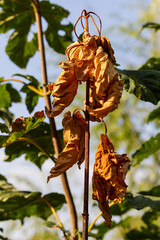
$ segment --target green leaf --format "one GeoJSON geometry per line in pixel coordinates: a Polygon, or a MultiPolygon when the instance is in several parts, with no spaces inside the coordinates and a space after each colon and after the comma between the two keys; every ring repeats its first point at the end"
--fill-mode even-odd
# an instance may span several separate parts
{"type": "Polygon", "coordinates": [[[51,221],[44,221],[43,224],[44,225],[49,228],[50,228],[54,229],[52,228],[57,227],[57,224],[51,221]]]}
{"type": "Polygon", "coordinates": [[[30,117],[25,119],[25,123],[23,124],[25,124],[21,130],[13,132],[7,139],[5,143],[6,144],[1,145],[0,147],[4,147],[15,142],[16,141],[21,137],[28,133],[30,131],[40,126],[45,117],[44,116],[42,117],[30,117]]]}
{"type": "Polygon", "coordinates": [[[4,108],[8,109],[12,104],[12,102],[15,102],[16,103],[21,101],[21,98],[18,92],[15,88],[13,88],[11,84],[0,84],[0,108],[4,108]]]}
{"type": "Polygon", "coordinates": [[[132,156],[135,160],[136,158],[136,164],[135,162],[136,166],[138,164],[144,159],[148,157],[153,154],[160,149],[160,133],[158,133],[155,137],[151,137],[148,141],[144,142],[141,146],[132,156]]]}
{"type": "Polygon", "coordinates": [[[160,120],[160,107],[159,107],[155,109],[149,114],[147,121],[148,122],[155,120],[160,120]]]}
{"type": "Polygon", "coordinates": [[[7,89],[6,84],[1,84],[0,87],[0,108],[6,108],[8,109],[11,105],[11,98],[10,94],[7,89]]]}
{"type": "Polygon", "coordinates": [[[12,75],[15,76],[19,76],[27,80],[28,82],[29,80],[29,84],[32,86],[36,87],[36,88],[40,86],[41,82],[38,81],[34,76],[30,75],[26,75],[15,73],[17,74],[12,75]]]}
{"type": "Polygon", "coordinates": [[[57,210],[61,208],[65,201],[64,195],[56,193],[52,193],[42,196],[41,192],[36,192],[18,191],[10,184],[8,184],[6,180],[2,175],[0,178],[0,210],[1,214],[0,215],[0,219],[1,221],[13,219],[18,219],[22,220],[26,217],[35,216],[39,217],[43,219],[47,219],[52,213],[51,210],[46,202],[46,201],[57,210]]]}
{"type": "Polygon", "coordinates": [[[121,216],[122,215],[131,209],[131,208],[125,200],[123,200],[121,204],[114,204],[110,209],[110,214],[113,215],[117,216],[117,215],[121,216]]]}
{"type": "Polygon", "coordinates": [[[117,225],[118,226],[123,227],[123,229],[129,228],[131,224],[131,222],[133,218],[134,217],[128,216],[127,217],[120,221],[117,225]]]}
{"type": "Polygon", "coordinates": [[[27,108],[30,114],[34,109],[35,107],[38,103],[38,101],[40,96],[29,88],[28,86],[32,86],[37,89],[39,88],[37,87],[39,87],[41,83],[34,77],[30,75],[14,74],[14,76],[19,76],[25,78],[28,82],[29,80],[29,83],[23,86],[21,90],[19,91],[26,93],[25,101],[27,108]]]}
{"type": "Polygon", "coordinates": [[[130,193],[128,193],[125,195],[125,199],[129,205],[133,208],[134,208],[138,210],[140,210],[146,207],[149,207],[154,210],[160,211],[160,200],[152,200],[152,199],[148,197],[144,197],[143,195],[139,195],[135,197],[132,197],[134,196],[130,193]]]}
{"type": "MultiPolygon", "coordinates": [[[[94,225],[92,229],[97,230],[97,233],[94,235],[96,236],[92,235],[91,236],[95,237],[95,239],[103,239],[104,235],[110,230],[104,223],[102,223],[98,225],[94,225]],[[96,237],[97,235],[97,238],[96,237]]],[[[126,218],[122,220],[117,223],[114,221],[111,222],[111,229],[112,229],[119,226],[124,228],[128,228],[130,226],[130,222],[132,218],[133,217],[126,217],[126,218]]],[[[118,215],[117,213],[116,215],[118,215]]]]}
{"type": "Polygon", "coordinates": [[[160,239],[160,233],[156,232],[150,231],[150,229],[142,228],[142,230],[141,231],[137,230],[136,229],[132,230],[126,234],[127,239],[130,240],[140,239],[143,240],[149,239],[158,240],[160,239]]]}
{"type": "MultiPolygon", "coordinates": [[[[41,167],[41,166],[46,159],[48,158],[45,153],[42,153],[37,147],[32,144],[25,141],[19,141],[17,145],[17,142],[16,142],[6,147],[5,151],[6,157],[7,155],[6,161],[10,161],[14,160],[24,154],[25,154],[25,159],[34,162],[37,166],[41,167]]],[[[35,141],[41,146],[49,153],[53,155],[54,153],[51,137],[50,132],[49,125],[45,123],[42,124],[44,125],[42,125],[36,129],[32,130],[30,133],[25,135],[25,137],[30,138],[35,141]]]]}
{"type": "Polygon", "coordinates": [[[0,131],[3,133],[10,133],[9,129],[8,128],[5,124],[1,123],[0,124],[0,131]]]}
{"type": "MultiPolygon", "coordinates": [[[[104,235],[110,230],[104,223],[105,222],[102,223],[98,225],[94,225],[92,229],[95,230],[97,230],[97,234],[96,232],[95,236],[93,235],[89,235],[92,236],[96,237],[97,236],[96,240],[97,239],[103,239],[104,235]]],[[[113,220],[111,223],[111,229],[115,227],[117,225],[113,220]]],[[[92,232],[91,234],[93,234],[92,232]]]]}
{"type": "Polygon", "coordinates": [[[156,230],[157,227],[154,223],[155,219],[156,221],[157,219],[160,215],[160,212],[156,211],[147,211],[147,213],[146,211],[142,217],[142,220],[146,223],[149,228],[155,228],[156,230]]]}
{"type": "Polygon", "coordinates": [[[124,86],[127,92],[128,91],[129,93],[133,93],[137,98],[142,100],[143,101],[152,102],[150,103],[157,104],[160,99],[160,71],[152,70],[118,70],[121,75],[121,78],[125,81],[125,85],[124,86]]]}
{"type": "Polygon", "coordinates": [[[160,58],[157,58],[153,57],[149,59],[148,59],[145,64],[141,66],[139,70],[155,70],[159,71],[160,69],[160,58]]]}
{"type": "Polygon", "coordinates": [[[29,87],[25,86],[23,86],[21,90],[21,92],[22,92],[26,93],[25,102],[26,105],[29,112],[30,113],[32,113],[34,109],[38,103],[39,97],[40,96],[31,90],[27,88],[29,87]]]}
{"type": "Polygon", "coordinates": [[[22,1],[18,0],[16,1],[10,0],[4,0],[6,1],[1,1],[0,6],[2,9],[0,17],[0,32],[3,33],[7,32],[12,29],[12,33],[9,39],[8,43],[6,47],[6,51],[12,61],[20,67],[22,68],[26,67],[28,61],[30,57],[32,57],[38,49],[37,38],[36,34],[33,34],[33,39],[30,41],[28,41],[28,35],[30,31],[31,26],[35,21],[34,13],[33,8],[30,1],[26,0],[22,1]]]}
{"type": "Polygon", "coordinates": [[[69,13],[68,11],[59,6],[55,4],[53,4],[48,1],[41,1],[40,3],[41,9],[41,13],[44,18],[47,22],[48,23],[48,27],[46,31],[45,32],[45,36],[48,43],[51,48],[60,53],[64,53],[69,44],[71,43],[72,39],[72,35],[71,33],[73,29],[73,27],[71,23],[65,25],[61,23],[63,19],[68,17],[69,13]],[[61,35],[60,34],[60,29],[63,33],[63,36],[61,35]]]}
{"type": "MultiPolygon", "coordinates": [[[[6,47],[6,52],[9,56],[12,61],[17,65],[22,68],[25,68],[27,64],[29,59],[33,56],[38,49],[37,34],[35,34],[34,33],[33,38],[31,41],[27,41],[27,34],[29,31],[29,25],[27,29],[26,30],[26,25],[23,30],[20,31],[22,32],[14,32],[11,36],[6,47]]],[[[30,19],[30,20],[27,22],[31,24],[30,19]]]]}
{"type": "Polygon", "coordinates": [[[149,28],[151,28],[155,30],[156,31],[160,29],[160,24],[159,23],[149,22],[144,24],[143,23],[142,29],[149,28]]]}
{"type": "Polygon", "coordinates": [[[9,84],[6,84],[6,88],[9,93],[10,93],[11,101],[11,102],[15,102],[16,103],[21,102],[21,98],[18,91],[14,88],[13,88],[11,84],[7,83],[9,84]]]}
{"type": "Polygon", "coordinates": [[[13,119],[13,114],[8,111],[8,110],[4,108],[0,108],[0,118],[4,120],[7,126],[10,127],[11,124],[13,119]]]}
{"type": "MultiPolygon", "coordinates": [[[[19,141],[17,145],[17,142],[7,146],[5,149],[6,158],[5,161],[11,161],[16,160],[16,159],[24,154],[26,160],[29,160],[35,164],[40,168],[46,159],[48,159],[48,156],[38,148],[32,144],[27,142],[28,141],[19,141]]],[[[44,149],[52,156],[54,155],[54,150],[51,137],[50,128],[48,124],[47,123],[43,123],[42,125],[26,134],[24,137],[29,138],[33,140],[40,145],[44,149]]],[[[59,136],[60,134],[62,130],[58,131],[59,136]]]]}
{"type": "MultiPolygon", "coordinates": [[[[32,1],[26,0],[20,1],[22,0],[4,0],[6,1],[1,0],[0,3],[1,12],[0,17],[0,33],[4,33],[8,32],[10,35],[8,43],[6,47],[6,51],[12,61],[20,67],[25,68],[27,64],[29,59],[33,56],[38,49],[37,33],[31,32],[31,28],[35,22],[35,15],[33,6],[32,1]]],[[[60,22],[69,15],[67,11],[57,5],[52,4],[48,1],[41,1],[40,4],[41,8],[42,16],[47,21],[48,27],[45,33],[46,38],[50,46],[56,51],[63,53],[66,47],[70,43],[72,38],[71,33],[73,28],[71,24],[64,25],[60,22]],[[64,30],[64,36],[60,36],[59,30],[64,30]]]]}
{"type": "Polygon", "coordinates": [[[160,197],[160,185],[158,186],[153,187],[150,191],[142,191],[138,193],[140,194],[150,196],[156,197],[160,197]]]}
{"type": "MultiPolygon", "coordinates": [[[[13,142],[12,140],[12,144],[6,146],[5,151],[6,157],[5,161],[11,161],[16,159],[24,154],[26,160],[30,160],[31,161],[39,167],[41,167],[45,160],[48,159],[48,156],[38,148],[30,142],[24,141],[20,140],[22,141],[18,141],[13,142]]],[[[30,139],[31,139],[44,149],[52,156],[54,155],[54,151],[53,146],[52,139],[50,131],[50,127],[49,124],[43,122],[42,124],[31,130],[32,125],[28,128],[26,133],[24,133],[23,137],[30,139]]],[[[3,144],[6,143],[6,137],[5,139],[3,138],[0,142],[1,145],[5,145],[3,144]]],[[[62,134],[62,130],[59,130],[58,133],[61,139],[63,138],[62,134]]],[[[14,139],[19,136],[18,132],[11,140],[10,138],[11,141],[14,137],[14,139]]],[[[31,120],[31,124],[33,124],[32,122],[31,120]]]]}

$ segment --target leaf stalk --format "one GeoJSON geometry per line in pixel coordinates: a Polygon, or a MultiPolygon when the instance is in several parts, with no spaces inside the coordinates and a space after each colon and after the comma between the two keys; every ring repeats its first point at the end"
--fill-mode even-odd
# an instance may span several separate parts
{"type": "Polygon", "coordinates": [[[68,239],[66,233],[66,232],[63,225],[58,216],[55,209],[48,201],[45,197],[42,198],[44,201],[49,207],[51,211],[55,217],[59,225],[59,227],[62,231],[64,235],[64,238],[67,240],[68,239]]]}
{"type": "Polygon", "coordinates": [[[10,78],[8,79],[4,79],[0,80],[0,82],[13,81],[21,83],[27,86],[28,88],[42,97],[44,97],[44,96],[43,92],[30,85],[26,84],[25,82],[18,79],[14,79],[10,78]]]}

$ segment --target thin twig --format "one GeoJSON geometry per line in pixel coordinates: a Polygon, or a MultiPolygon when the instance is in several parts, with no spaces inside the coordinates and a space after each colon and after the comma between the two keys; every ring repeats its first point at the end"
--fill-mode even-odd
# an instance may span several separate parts
{"type": "MultiPolygon", "coordinates": [[[[89,216],[88,209],[88,204],[89,186],[89,141],[90,137],[89,128],[89,114],[87,110],[86,109],[85,116],[85,151],[85,166],[84,183],[84,199],[83,216],[83,227],[82,238],[83,240],[87,240],[88,238],[88,220],[89,216]]],[[[86,106],[89,106],[89,83],[90,81],[89,78],[86,84],[86,106]]]]}
{"type": "Polygon", "coordinates": [[[99,117],[101,118],[99,118],[102,123],[103,123],[105,130],[105,135],[107,135],[107,127],[103,119],[104,118],[99,117]]]}
{"type": "MultiPolygon", "coordinates": [[[[85,166],[84,183],[84,199],[83,216],[83,225],[82,238],[83,240],[87,240],[88,238],[88,220],[89,216],[88,211],[88,204],[89,186],[89,146],[90,140],[89,123],[89,113],[87,109],[86,108],[85,115],[85,166]]],[[[88,79],[86,83],[86,106],[89,106],[89,93],[90,79],[88,79]]],[[[87,32],[88,30],[88,16],[86,11],[84,12],[85,20],[85,25],[87,32]]]]}
{"type": "Polygon", "coordinates": [[[63,225],[60,220],[57,214],[55,209],[48,201],[44,196],[43,199],[47,205],[48,205],[55,217],[58,223],[60,228],[64,228],[63,225]]]}
{"type": "MultiPolygon", "coordinates": [[[[39,0],[35,0],[35,9],[35,14],[38,30],[38,39],[39,49],[41,57],[41,63],[42,75],[43,87],[44,97],[47,109],[51,112],[51,105],[50,98],[47,94],[47,87],[48,83],[46,65],[45,55],[43,37],[40,8],[39,0]]],[[[64,191],[65,197],[68,205],[71,221],[71,233],[72,239],[76,240],[77,238],[76,234],[74,233],[78,230],[77,215],[76,210],[73,199],[70,189],[66,173],[65,173],[61,175],[61,180],[64,191]]],[[[54,118],[49,118],[51,131],[52,139],[55,152],[56,156],[62,151],[62,145],[56,129],[54,118]]]]}
{"type": "Polygon", "coordinates": [[[88,234],[90,232],[95,223],[102,214],[102,213],[101,211],[90,225],[88,228],[88,234]]]}

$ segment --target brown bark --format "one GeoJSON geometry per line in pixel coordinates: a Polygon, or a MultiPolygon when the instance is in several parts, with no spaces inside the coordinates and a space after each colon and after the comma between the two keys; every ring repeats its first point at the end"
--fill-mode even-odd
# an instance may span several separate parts
{"type": "MultiPolygon", "coordinates": [[[[51,108],[51,103],[50,98],[47,94],[47,87],[48,83],[47,74],[46,63],[44,47],[43,36],[41,18],[40,7],[39,0],[34,0],[36,1],[33,1],[35,8],[35,16],[37,24],[38,32],[38,42],[41,59],[41,67],[42,75],[43,89],[44,97],[47,108],[50,112],[51,108]]],[[[61,180],[66,200],[69,210],[71,222],[71,233],[72,239],[77,240],[77,237],[75,233],[78,229],[77,216],[76,210],[73,199],[70,189],[66,173],[61,175],[61,180]]],[[[55,123],[54,118],[50,118],[49,120],[50,122],[50,126],[53,144],[56,156],[62,151],[62,145],[57,132],[55,123]]]]}

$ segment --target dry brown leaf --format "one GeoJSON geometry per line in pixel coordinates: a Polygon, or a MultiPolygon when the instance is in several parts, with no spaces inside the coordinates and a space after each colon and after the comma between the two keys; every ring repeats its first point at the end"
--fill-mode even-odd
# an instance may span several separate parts
{"type": "Polygon", "coordinates": [[[123,86],[124,82],[117,79],[112,83],[109,85],[107,93],[108,96],[106,100],[103,100],[99,98],[98,97],[95,93],[96,89],[94,85],[93,84],[93,88],[91,88],[91,92],[92,91],[90,95],[90,104],[89,108],[87,105],[86,107],[89,112],[91,120],[94,121],[93,119],[97,120],[98,118],[102,118],[106,116],[111,112],[118,108],[118,103],[119,105],[121,95],[123,90],[123,86]]]}
{"type": "Polygon", "coordinates": [[[93,36],[96,41],[97,45],[97,47],[101,46],[102,47],[104,52],[108,54],[109,59],[114,65],[116,62],[116,60],[114,56],[114,51],[112,47],[108,38],[104,36],[98,37],[100,36],[93,36]]]}
{"type": "Polygon", "coordinates": [[[17,118],[12,124],[12,134],[14,132],[18,132],[22,130],[26,125],[26,118],[21,116],[22,117],[17,118]]]}
{"type": "Polygon", "coordinates": [[[77,42],[74,43],[66,49],[66,54],[75,67],[75,71],[76,79],[80,82],[87,81],[91,74],[94,66],[94,58],[96,53],[97,47],[97,45],[95,39],[89,35],[90,34],[86,31],[84,31],[83,38],[83,43],[81,44],[77,42]]]}
{"type": "Polygon", "coordinates": [[[94,73],[94,77],[91,81],[90,94],[90,104],[89,108],[87,105],[87,110],[89,111],[90,117],[92,121],[99,119],[97,118],[102,118],[106,116],[112,111],[118,108],[118,104],[119,104],[123,89],[123,81],[119,81],[118,77],[118,73],[115,69],[112,63],[109,58],[107,53],[104,52],[102,47],[101,46],[97,48],[96,56],[94,62],[95,71],[94,73]]]}
{"type": "Polygon", "coordinates": [[[66,49],[66,53],[68,60],[66,63],[62,62],[58,65],[62,67],[62,72],[54,84],[49,85],[49,89],[52,91],[52,95],[54,98],[53,104],[53,108],[50,113],[46,107],[46,113],[48,117],[54,117],[58,115],[63,111],[65,107],[69,106],[73,100],[77,92],[78,84],[89,79],[91,83],[90,86],[90,106],[87,108],[89,112],[90,116],[90,120],[95,121],[99,121],[99,118],[102,118],[108,115],[108,113],[116,109],[118,106],[122,92],[123,86],[123,82],[118,80],[118,73],[115,69],[113,64],[115,63],[114,52],[108,39],[109,38],[103,37],[92,36],[84,29],[83,39],[83,43],[75,42],[70,46],[66,49]]]}
{"type": "Polygon", "coordinates": [[[44,111],[42,110],[43,111],[39,111],[35,112],[33,117],[31,116],[26,118],[22,116],[21,116],[15,120],[12,124],[12,133],[14,132],[18,132],[25,128],[26,124],[26,119],[29,119],[34,121],[34,118],[43,118],[44,116],[44,111]]]}
{"type": "Polygon", "coordinates": [[[34,117],[36,118],[40,118],[44,117],[44,111],[42,110],[43,111],[38,111],[34,113],[34,117]]]}
{"type": "Polygon", "coordinates": [[[126,154],[124,154],[120,155],[115,152],[114,153],[114,148],[108,137],[104,134],[100,134],[100,143],[97,150],[95,158],[95,162],[94,166],[92,182],[93,188],[93,199],[97,200],[103,216],[105,220],[105,224],[110,228],[111,224],[111,217],[109,213],[109,207],[108,202],[109,200],[113,200],[115,202],[121,202],[124,197],[126,190],[127,186],[124,181],[130,163],[129,159],[126,154]]]}
{"type": "Polygon", "coordinates": [[[63,137],[65,145],[65,147],[58,157],[55,166],[51,169],[50,173],[52,174],[48,177],[48,180],[53,177],[59,176],[60,175],[66,171],[76,163],[77,163],[79,167],[84,160],[84,140],[85,124],[85,120],[83,116],[81,115],[79,111],[76,112],[72,118],[70,111],[68,111],[64,114],[64,118],[62,122],[64,128],[63,133],[63,137]]]}
{"type": "Polygon", "coordinates": [[[77,94],[78,82],[76,79],[75,74],[74,65],[68,62],[64,63],[65,62],[58,63],[60,64],[58,65],[61,66],[63,70],[53,86],[52,95],[54,98],[53,104],[53,108],[50,113],[47,108],[45,109],[48,117],[54,117],[58,115],[63,111],[65,107],[69,106],[73,100],[76,94],[77,94]]]}

